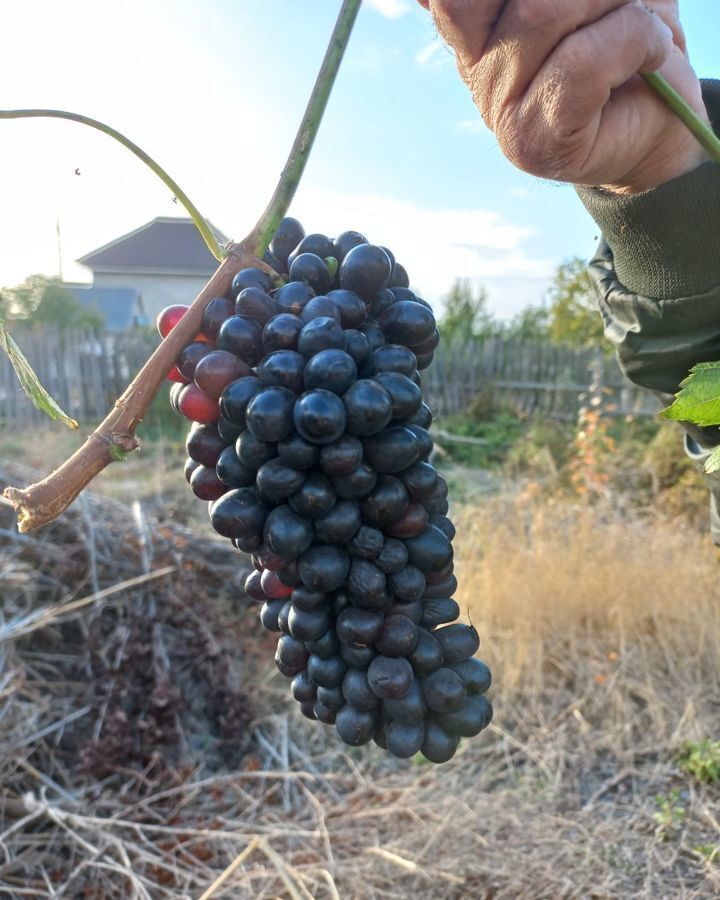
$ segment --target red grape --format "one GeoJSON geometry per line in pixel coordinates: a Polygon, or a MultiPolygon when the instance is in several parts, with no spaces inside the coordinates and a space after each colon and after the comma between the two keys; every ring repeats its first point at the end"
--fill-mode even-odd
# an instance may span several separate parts
{"type": "Polygon", "coordinates": [[[241,377],[250,376],[254,374],[251,368],[234,354],[221,350],[215,350],[202,357],[196,365],[194,376],[195,383],[206,395],[218,400],[224,389],[232,382],[241,377]]]}
{"type": "Polygon", "coordinates": [[[158,315],[156,321],[156,325],[161,337],[165,338],[187,311],[189,307],[185,305],[173,305],[165,308],[158,315]]]}
{"type": "Polygon", "coordinates": [[[219,419],[219,405],[217,400],[207,396],[194,384],[187,384],[180,392],[177,405],[179,412],[189,420],[205,424],[211,424],[219,419]]]}

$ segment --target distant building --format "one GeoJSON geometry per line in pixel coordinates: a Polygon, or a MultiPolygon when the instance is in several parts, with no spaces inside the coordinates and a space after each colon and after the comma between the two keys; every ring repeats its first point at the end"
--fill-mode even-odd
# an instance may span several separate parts
{"type": "MultiPolygon", "coordinates": [[[[159,217],[76,260],[93,272],[93,286],[85,288],[75,285],[66,285],[83,304],[105,315],[108,330],[123,330],[135,324],[151,324],[160,311],[168,305],[191,303],[217,268],[218,262],[210,252],[190,218],[159,217]]],[[[210,224],[219,242],[224,244],[228,239],[210,224]]]]}

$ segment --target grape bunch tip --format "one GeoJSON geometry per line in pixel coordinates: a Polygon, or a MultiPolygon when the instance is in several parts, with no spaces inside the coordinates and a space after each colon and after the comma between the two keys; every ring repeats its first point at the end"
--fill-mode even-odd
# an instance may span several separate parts
{"type": "MultiPolygon", "coordinates": [[[[208,502],[212,527],[250,557],[253,567],[244,584],[247,597],[258,605],[261,625],[279,635],[275,659],[279,671],[291,680],[291,693],[304,716],[335,727],[340,740],[351,746],[375,743],[400,759],[421,753],[434,764],[451,760],[462,738],[477,736],[492,720],[490,669],[475,656],[480,642],[474,626],[459,623],[452,546],[455,530],[448,516],[448,486],[430,462],[432,412],[423,400],[421,372],[431,364],[440,337],[431,307],[410,289],[407,273],[387,248],[370,244],[360,232],[348,231],[333,240],[322,234],[306,234],[298,220],[285,218],[278,229],[263,260],[288,280],[276,290],[267,272],[250,267],[237,272],[228,296],[213,298],[205,309],[201,333],[181,352],[171,373],[170,405],[193,423],[187,438],[185,475],[196,497],[208,502]]],[[[166,337],[188,307],[172,306],[158,316],[158,331],[166,337]]]]}

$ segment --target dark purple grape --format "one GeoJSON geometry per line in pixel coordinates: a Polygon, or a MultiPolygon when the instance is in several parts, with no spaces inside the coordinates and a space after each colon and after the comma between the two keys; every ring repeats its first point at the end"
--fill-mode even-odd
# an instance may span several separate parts
{"type": "MultiPolygon", "coordinates": [[[[440,340],[440,334],[438,329],[436,328],[432,335],[423,343],[414,347],[413,350],[418,358],[419,360],[421,356],[432,354],[439,344],[440,340]]],[[[418,368],[422,368],[419,365],[418,368]]]]}
{"type": "Polygon", "coordinates": [[[434,631],[434,637],[438,640],[442,648],[446,665],[457,663],[473,656],[478,651],[480,644],[478,632],[473,626],[460,623],[456,623],[434,631]]]}
{"type": "Polygon", "coordinates": [[[392,400],[389,394],[381,385],[374,381],[366,379],[359,379],[344,394],[343,399],[347,412],[347,431],[354,435],[367,436],[375,434],[381,431],[390,423],[392,416],[392,400]]]}
{"type": "Polygon", "coordinates": [[[345,700],[357,709],[366,710],[376,709],[380,704],[380,700],[371,689],[368,682],[367,673],[364,668],[349,668],[346,672],[342,684],[342,689],[345,700]]]}
{"type": "Polygon", "coordinates": [[[416,755],[423,745],[425,738],[425,726],[423,720],[410,723],[393,721],[386,724],[385,729],[386,749],[395,756],[402,759],[408,759],[416,755]]]}
{"type": "Polygon", "coordinates": [[[299,565],[300,574],[304,585],[312,590],[328,592],[339,589],[344,583],[350,567],[350,560],[346,553],[334,546],[316,545],[307,550],[300,558],[299,565]]]}
{"type": "Polygon", "coordinates": [[[366,438],[363,443],[365,457],[379,474],[390,474],[399,472],[411,466],[418,459],[418,446],[417,441],[413,433],[407,429],[400,426],[391,426],[376,434],[366,438]]]}
{"type": "Polygon", "coordinates": [[[227,447],[219,456],[216,466],[216,473],[219,479],[226,485],[231,488],[237,488],[246,487],[254,484],[255,478],[255,471],[244,465],[240,460],[236,452],[234,447],[227,447]]]}
{"type": "Polygon", "coordinates": [[[296,430],[303,438],[312,443],[322,445],[334,442],[342,435],[346,424],[346,411],[342,400],[335,394],[330,391],[319,389],[314,389],[306,392],[299,397],[294,406],[293,419],[296,430]]]}
{"type": "Polygon", "coordinates": [[[298,349],[307,359],[324,350],[333,349],[345,349],[345,337],[342,327],[335,319],[328,317],[320,317],[312,320],[303,326],[298,339],[298,349]]]}
{"type": "Polygon", "coordinates": [[[416,503],[411,503],[408,508],[403,517],[387,529],[387,533],[392,536],[397,538],[406,539],[419,535],[425,528],[428,522],[428,516],[423,506],[416,503]]]}
{"type": "Polygon", "coordinates": [[[450,575],[435,584],[427,584],[423,595],[423,599],[442,599],[448,597],[452,597],[456,591],[458,586],[456,576],[450,575]]]}
{"type": "Polygon", "coordinates": [[[286,217],[281,222],[270,244],[270,250],[278,259],[287,272],[288,256],[300,243],[305,236],[305,232],[302,226],[298,220],[291,217],[286,217]]]}
{"type": "Polygon", "coordinates": [[[191,459],[200,464],[209,467],[215,466],[221,454],[227,445],[218,433],[216,425],[196,425],[190,430],[186,439],[185,448],[188,455],[191,459]]]}
{"type": "Polygon", "coordinates": [[[234,300],[242,290],[251,287],[255,287],[267,292],[272,289],[272,281],[269,275],[261,269],[253,268],[245,268],[236,273],[233,279],[231,289],[231,297],[234,300]]]}
{"type": "Polygon", "coordinates": [[[406,695],[412,686],[413,678],[413,671],[409,662],[403,658],[391,658],[377,655],[368,668],[368,682],[373,692],[383,700],[399,699],[406,695]]]}
{"type": "Polygon", "coordinates": [[[373,740],[376,745],[382,749],[387,750],[386,731],[386,725],[390,724],[380,717],[373,740]]]}
{"type": "Polygon", "coordinates": [[[298,281],[290,281],[279,289],[274,296],[278,309],[281,314],[291,314],[297,317],[303,308],[315,295],[314,289],[304,282],[298,281]]]}
{"type": "Polygon", "coordinates": [[[367,311],[364,302],[358,295],[351,291],[340,289],[328,292],[328,298],[334,302],[339,311],[341,324],[346,329],[356,329],[362,325],[367,320],[367,311]]]}
{"type": "Polygon", "coordinates": [[[258,440],[251,431],[245,430],[241,434],[236,443],[235,447],[236,453],[241,463],[247,468],[255,472],[263,465],[277,456],[277,449],[274,443],[258,440]]]}
{"type": "Polygon", "coordinates": [[[225,388],[220,398],[220,405],[221,417],[236,427],[246,428],[246,410],[250,402],[260,388],[259,380],[254,376],[243,377],[233,382],[225,388]]]}
{"type": "Polygon", "coordinates": [[[401,615],[386,616],[381,632],[375,643],[375,647],[379,654],[389,657],[400,657],[408,656],[416,646],[418,638],[418,627],[408,618],[401,615]]]}
{"type": "Polygon", "coordinates": [[[444,731],[442,727],[431,718],[427,718],[425,724],[425,738],[421,750],[424,756],[431,762],[441,764],[450,760],[456,752],[459,742],[459,738],[444,731]]]}
{"type": "Polygon", "coordinates": [[[408,562],[408,552],[403,541],[390,538],[386,538],[384,546],[381,552],[375,560],[375,564],[387,575],[393,574],[402,570],[408,562]]]}
{"type": "Polygon", "coordinates": [[[330,274],[324,259],[313,253],[303,252],[295,256],[290,265],[289,274],[290,281],[301,281],[307,283],[319,294],[324,294],[331,286],[330,274]]]}
{"type": "Polygon", "coordinates": [[[409,288],[409,279],[406,271],[403,266],[396,262],[394,266],[392,275],[387,285],[391,288],[399,287],[400,288],[409,288]]]}
{"type": "Polygon", "coordinates": [[[418,297],[409,287],[391,286],[389,288],[398,302],[403,301],[407,301],[418,302],[418,297]]]}
{"type": "Polygon", "coordinates": [[[320,448],[319,463],[321,468],[327,475],[346,475],[351,473],[360,465],[363,455],[363,446],[359,439],[351,435],[345,434],[336,441],[320,448]]]}
{"type": "Polygon", "coordinates": [[[291,597],[294,606],[300,609],[304,609],[308,610],[315,609],[324,604],[326,600],[326,596],[325,592],[311,591],[301,584],[293,590],[291,597]]]}
{"type": "Polygon", "coordinates": [[[338,656],[334,656],[325,658],[312,654],[307,664],[307,672],[310,679],[314,683],[319,687],[326,687],[331,688],[341,684],[347,667],[345,662],[338,656]]]}
{"type": "Polygon", "coordinates": [[[214,297],[208,304],[203,315],[202,322],[202,332],[209,340],[214,341],[216,340],[219,330],[224,321],[234,314],[235,310],[233,302],[223,297],[214,297]]]}
{"type": "Polygon", "coordinates": [[[263,326],[279,312],[275,300],[265,291],[256,287],[249,287],[240,292],[235,302],[235,314],[255,320],[259,325],[263,326]]]}
{"type": "Polygon", "coordinates": [[[346,231],[337,236],[333,243],[333,250],[332,255],[341,263],[350,250],[359,245],[368,243],[367,239],[360,233],[356,231],[346,231]]]}
{"type": "Polygon", "coordinates": [[[247,595],[254,600],[265,602],[267,598],[260,583],[261,578],[261,574],[258,570],[253,570],[247,576],[244,583],[244,590],[247,595]]]}
{"type": "Polygon", "coordinates": [[[404,345],[413,348],[428,340],[436,329],[435,317],[427,307],[415,301],[407,300],[402,300],[396,302],[385,311],[379,319],[379,323],[383,330],[388,342],[404,345]]]}
{"type": "Polygon", "coordinates": [[[214,501],[220,498],[228,490],[228,486],[218,478],[214,467],[207,467],[200,465],[193,471],[189,482],[192,490],[196,497],[205,501],[214,501]]]}
{"type": "Polygon", "coordinates": [[[462,678],[450,669],[443,667],[422,678],[422,691],[428,706],[433,712],[444,713],[455,711],[461,707],[467,696],[467,692],[462,678]]]}
{"type": "Polygon", "coordinates": [[[303,641],[314,641],[321,637],[328,629],[330,621],[329,611],[321,607],[311,610],[305,610],[298,608],[293,604],[288,616],[288,626],[291,635],[303,641]]]}
{"type": "Polygon", "coordinates": [[[413,417],[420,407],[422,400],[422,393],[419,387],[407,376],[398,372],[382,372],[374,376],[374,380],[381,384],[390,395],[392,402],[392,421],[401,422],[413,417]]]}
{"type": "Polygon", "coordinates": [[[284,599],[269,599],[263,605],[260,612],[260,620],[263,627],[267,630],[273,632],[280,632],[279,615],[286,603],[284,599]]]}
{"type": "Polygon", "coordinates": [[[256,480],[256,486],[263,496],[275,503],[287,499],[301,488],[305,478],[305,474],[287,466],[279,459],[275,458],[264,464],[258,470],[256,480]]]}
{"type": "Polygon", "coordinates": [[[373,371],[378,374],[383,373],[396,373],[412,378],[416,370],[416,358],[412,351],[404,346],[396,344],[388,344],[374,350],[371,357],[373,371]]]}
{"type": "Polygon", "coordinates": [[[257,375],[262,387],[277,386],[286,388],[299,395],[304,389],[304,382],[305,358],[297,352],[292,350],[281,350],[272,352],[265,356],[257,369],[257,375]]]}
{"type": "Polygon", "coordinates": [[[189,485],[193,473],[201,464],[189,457],[188,458],[185,463],[184,468],[184,475],[189,485]]]}
{"type": "Polygon", "coordinates": [[[493,710],[492,706],[485,696],[467,697],[459,709],[453,712],[437,715],[437,720],[445,732],[461,737],[473,737],[480,733],[492,720],[493,710]]]}
{"type": "Polygon", "coordinates": [[[432,412],[427,404],[423,402],[418,411],[412,419],[405,423],[406,427],[417,425],[424,429],[428,429],[432,423],[433,417],[432,412]]]}
{"type": "Polygon", "coordinates": [[[348,552],[353,556],[368,559],[373,559],[379,555],[384,545],[384,535],[380,530],[367,526],[362,526],[347,545],[348,552]]]}
{"type": "Polygon", "coordinates": [[[409,423],[405,423],[405,427],[412,431],[415,435],[418,442],[419,452],[419,459],[425,461],[429,458],[433,451],[433,442],[429,432],[425,428],[415,424],[409,423]]]}
{"type": "Polygon", "coordinates": [[[445,516],[435,514],[430,517],[429,524],[439,528],[447,537],[451,541],[455,538],[456,531],[452,521],[445,516]]]}
{"type": "Polygon", "coordinates": [[[490,670],[486,664],[477,658],[472,657],[453,664],[449,666],[452,670],[462,678],[469,695],[477,695],[484,694],[490,687],[492,683],[492,678],[490,670]]]}
{"type": "Polygon", "coordinates": [[[392,292],[385,288],[378,292],[371,302],[371,314],[376,320],[387,308],[397,301],[392,292]]]}
{"type": "Polygon", "coordinates": [[[261,534],[270,508],[255,488],[248,487],[232,490],[226,493],[212,505],[210,513],[211,522],[215,530],[224,537],[237,538],[254,537],[261,534]]]}
{"type": "Polygon", "coordinates": [[[351,667],[362,669],[366,669],[377,654],[374,648],[361,646],[355,647],[350,647],[344,644],[340,650],[341,657],[351,667]]]}
{"type": "Polygon", "coordinates": [[[352,646],[359,645],[372,645],[381,633],[385,619],[383,612],[376,610],[368,610],[352,607],[348,607],[341,612],[336,621],[336,630],[338,637],[343,644],[352,646]]]}
{"type": "Polygon", "coordinates": [[[427,526],[421,534],[406,541],[410,563],[424,572],[438,571],[449,564],[453,559],[452,545],[444,533],[434,526],[427,526]]]}
{"type": "Polygon", "coordinates": [[[330,512],[314,521],[315,535],[317,541],[324,543],[343,544],[350,540],[361,526],[361,516],[358,503],[353,501],[339,501],[330,512]]]}
{"type": "Polygon", "coordinates": [[[418,371],[422,371],[428,368],[432,363],[434,359],[434,351],[426,354],[418,354],[417,359],[417,363],[418,371]]]}
{"type": "Polygon", "coordinates": [[[279,274],[284,271],[284,267],[280,259],[268,249],[263,255],[262,259],[274,272],[279,274]]]}
{"type": "Polygon", "coordinates": [[[293,432],[293,414],[295,403],[295,395],[286,388],[278,387],[268,387],[257,392],[248,405],[246,412],[247,427],[258,440],[269,442],[281,441],[293,432]]]}
{"type": "Polygon", "coordinates": [[[365,334],[355,329],[345,329],[346,352],[354,359],[357,366],[360,367],[364,365],[370,356],[370,348],[368,340],[365,334]]]}
{"type": "Polygon", "coordinates": [[[408,724],[424,720],[427,712],[427,705],[418,679],[413,679],[410,689],[401,699],[386,699],[383,703],[383,712],[395,720],[408,724]]]}
{"type": "Polygon", "coordinates": [[[341,324],[341,318],[339,309],[333,301],[325,295],[321,295],[310,300],[300,313],[300,318],[305,325],[316,318],[331,318],[341,324]]]}
{"type": "MultiPolygon", "coordinates": [[[[407,492],[403,484],[393,476],[386,475],[380,477],[375,488],[360,503],[361,512],[365,523],[381,528],[386,528],[403,517],[410,503],[407,492]]],[[[412,563],[416,564],[413,559],[408,545],[408,555],[412,563]]]]}
{"type": "Polygon", "coordinates": [[[305,388],[310,389],[318,388],[328,390],[339,395],[344,394],[357,378],[357,367],[352,357],[343,350],[334,349],[320,351],[308,361],[304,371],[304,382],[305,388]]]}
{"type": "Polygon", "coordinates": [[[355,558],[352,561],[347,581],[347,588],[352,594],[356,605],[363,609],[380,609],[388,605],[391,601],[386,590],[386,579],[384,574],[369,560],[355,558]]]}
{"type": "Polygon", "coordinates": [[[249,366],[235,355],[224,350],[216,350],[207,354],[200,359],[195,368],[194,380],[196,385],[205,395],[218,400],[226,388],[233,382],[242,377],[253,376],[253,371],[249,366]]]}
{"type": "Polygon", "coordinates": [[[299,703],[299,708],[303,716],[313,721],[317,721],[317,717],[314,710],[314,703],[317,701],[306,701],[299,703]]]}
{"type": "Polygon", "coordinates": [[[292,560],[276,572],[278,578],[283,585],[294,589],[294,588],[302,584],[299,574],[296,560],[292,560]]]}
{"type": "MultiPolygon", "coordinates": [[[[325,515],[335,506],[336,496],[327,477],[316,471],[308,475],[299,491],[290,497],[290,506],[298,515],[307,519],[315,519],[325,515]]],[[[308,527],[312,530],[312,526],[308,522],[308,527]]]]}
{"type": "Polygon", "coordinates": [[[388,343],[385,338],[384,333],[379,325],[373,320],[367,322],[359,329],[367,338],[370,354],[378,348],[383,346],[388,343]]]}
{"type": "Polygon", "coordinates": [[[357,709],[348,703],[338,711],[335,724],[338,735],[345,744],[352,746],[361,746],[370,742],[375,734],[377,723],[376,714],[372,711],[357,709]]]}
{"type": "Polygon", "coordinates": [[[202,342],[193,342],[185,347],[180,353],[177,358],[176,364],[178,369],[184,377],[190,381],[194,380],[195,371],[196,367],[200,360],[209,354],[214,349],[206,343],[202,342]]]}
{"type": "Polygon", "coordinates": [[[422,598],[425,590],[426,584],[424,575],[420,570],[413,566],[408,565],[399,572],[388,576],[388,585],[393,594],[400,600],[406,602],[411,602],[422,598]]]}
{"type": "Polygon", "coordinates": [[[391,275],[392,269],[387,255],[382,248],[368,244],[360,244],[347,252],[339,269],[339,279],[341,288],[355,292],[367,301],[385,286],[391,275]]]}
{"type": "Polygon", "coordinates": [[[294,677],[291,686],[291,692],[294,699],[300,703],[311,702],[315,700],[317,693],[317,687],[311,683],[305,670],[294,677]]]}
{"type": "Polygon", "coordinates": [[[421,622],[424,610],[422,601],[418,600],[410,602],[401,602],[397,600],[390,606],[384,610],[386,616],[399,615],[404,616],[418,626],[421,622]]]}
{"type": "Polygon", "coordinates": [[[249,366],[256,366],[262,358],[263,350],[262,327],[256,320],[243,316],[234,315],[227,319],[219,330],[217,343],[218,349],[227,351],[237,356],[249,366]]]}
{"type": "Polygon", "coordinates": [[[426,462],[418,461],[397,476],[406,487],[411,500],[421,502],[432,495],[437,482],[438,476],[434,467],[426,462]]]}
{"type": "Polygon", "coordinates": [[[278,641],[276,653],[276,660],[278,660],[287,666],[297,669],[298,672],[304,670],[308,662],[310,655],[306,649],[303,641],[296,638],[289,634],[285,634],[278,641]]]}
{"type": "Polygon", "coordinates": [[[263,346],[266,353],[281,350],[296,350],[299,336],[303,326],[302,321],[294,314],[283,313],[273,316],[265,325],[263,331],[263,346]]]}
{"type": "Polygon", "coordinates": [[[340,651],[341,646],[336,634],[334,628],[330,627],[318,638],[314,640],[305,642],[307,649],[314,655],[323,659],[330,659],[337,656],[340,651]]]}
{"type": "Polygon", "coordinates": [[[317,688],[317,699],[325,708],[337,713],[345,704],[345,700],[340,684],[333,687],[323,687],[321,686],[317,688]]]}
{"type": "Polygon", "coordinates": [[[306,441],[298,433],[294,432],[278,443],[277,448],[279,457],[286,465],[299,470],[307,470],[312,468],[317,464],[320,452],[318,447],[306,441]]]}
{"type": "Polygon", "coordinates": [[[270,512],[265,522],[263,535],[266,543],[274,552],[287,559],[297,559],[310,545],[313,538],[312,524],[285,505],[278,507],[270,512]]]}
{"type": "Polygon", "coordinates": [[[377,482],[377,475],[374,469],[365,463],[361,463],[354,471],[347,475],[337,475],[332,478],[332,484],[338,496],[344,499],[360,499],[368,495],[377,482]]]}
{"type": "Polygon", "coordinates": [[[442,667],[444,662],[442,648],[432,633],[421,627],[418,631],[418,641],[413,651],[409,654],[408,659],[416,675],[426,675],[436,671],[442,667]]]}
{"type": "Polygon", "coordinates": [[[424,611],[421,623],[425,628],[431,629],[443,624],[447,624],[456,620],[460,613],[459,606],[455,600],[444,598],[441,598],[424,601],[424,611]]]}
{"type": "Polygon", "coordinates": [[[308,253],[317,255],[323,260],[334,255],[334,244],[327,236],[317,233],[312,233],[304,237],[300,241],[293,250],[288,259],[289,266],[292,266],[293,262],[302,254],[308,253]]]}

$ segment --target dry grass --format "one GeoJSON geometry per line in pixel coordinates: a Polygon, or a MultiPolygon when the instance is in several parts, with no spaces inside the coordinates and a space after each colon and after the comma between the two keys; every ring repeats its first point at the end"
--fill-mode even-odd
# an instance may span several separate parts
{"type": "Polygon", "coordinates": [[[482,737],[464,744],[455,760],[443,767],[395,762],[374,747],[351,751],[338,745],[331,730],[303,720],[288,706],[286,682],[271,672],[269,644],[239,607],[231,560],[208,542],[193,548],[183,528],[151,529],[152,571],[170,561],[184,577],[123,587],[111,599],[73,610],[72,629],[62,623],[58,605],[93,594],[90,561],[95,558],[95,588],[102,590],[144,570],[137,518],[112,501],[91,501],[90,527],[81,510],[68,514],[52,533],[22,543],[5,536],[1,551],[6,633],[0,636],[0,848],[0,896],[95,898],[364,898],[436,900],[555,900],[561,898],[636,898],[700,900],[720,894],[720,869],[712,854],[720,845],[720,787],[695,783],[674,762],[680,742],[720,734],[720,613],[719,564],[707,542],[675,522],[637,518],[608,509],[534,504],[519,498],[494,497],[457,513],[460,599],[484,638],[481,654],[494,668],[496,721],[482,737]],[[141,659],[143,677],[177,686],[171,723],[156,707],[137,704],[118,733],[88,690],[88,671],[100,687],[122,675],[130,697],[136,689],[132,640],[118,641],[118,634],[141,636],[143,628],[161,634],[141,659]],[[219,752],[217,727],[211,752],[196,741],[207,694],[193,684],[222,673],[227,711],[245,703],[256,712],[236,743],[248,742],[236,764],[219,752]],[[18,615],[49,607],[38,629],[19,637],[18,615]],[[116,755],[121,734],[145,737],[125,764],[116,755]],[[215,668],[202,675],[187,652],[207,654],[215,646],[215,668]],[[250,698],[228,694],[228,666],[250,698]],[[74,547],[75,568],[57,568],[74,547]],[[161,733],[146,737],[148,719],[161,733]],[[257,661],[258,646],[269,662],[257,661]]]}

